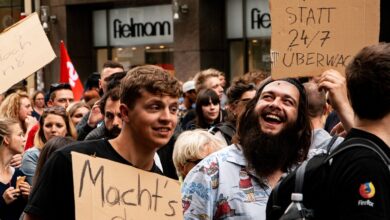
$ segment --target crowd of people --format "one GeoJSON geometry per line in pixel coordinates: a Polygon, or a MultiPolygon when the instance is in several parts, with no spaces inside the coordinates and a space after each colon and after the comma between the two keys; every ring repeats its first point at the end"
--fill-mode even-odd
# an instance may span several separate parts
{"type": "MultiPolygon", "coordinates": [[[[0,220],[71,219],[75,218],[71,152],[78,152],[99,157],[179,180],[182,187],[182,206],[185,219],[266,219],[266,209],[270,194],[281,178],[292,171],[303,162],[318,154],[331,151],[348,139],[359,137],[367,139],[377,144],[390,158],[390,44],[381,43],[362,49],[346,68],[345,76],[335,70],[318,73],[316,77],[274,79],[263,71],[253,71],[231,80],[228,89],[224,73],[212,68],[200,71],[187,81],[181,82],[162,68],[154,65],[145,65],[132,68],[127,72],[121,64],[113,61],[107,61],[102,68],[99,80],[87,90],[82,100],[75,102],[71,86],[65,83],[52,84],[48,92],[38,91],[29,96],[24,86],[16,85],[4,93],[0,108],[0,220]],[[333,122],[332,126],[326,126],[330,116],[333,122]]],[[[334,158],[325,190],[323,201],[329,203],[316,205],[317,219],[390,219],[390,164],[384,164],[377,155],[362,147],[343,152],[334,158]]]]}

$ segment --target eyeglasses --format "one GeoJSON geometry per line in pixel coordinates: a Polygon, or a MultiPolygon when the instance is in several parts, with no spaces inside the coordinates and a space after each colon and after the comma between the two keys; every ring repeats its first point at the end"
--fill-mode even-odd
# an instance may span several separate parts
{"type": "Polygon", "coordinates": [[[51,84],[49,92],[49,94],[51,94],[55,91],[63,89],[67,89],[72,90],[71,86],[69,85],[71,84],[65,83],[54,83],[52,84],[51,84]]]}

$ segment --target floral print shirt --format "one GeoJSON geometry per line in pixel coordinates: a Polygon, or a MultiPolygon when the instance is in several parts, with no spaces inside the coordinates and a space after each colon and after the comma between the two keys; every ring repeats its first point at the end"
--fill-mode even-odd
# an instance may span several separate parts
{"type": "Polygon", "coordinates": [[[260,180],[255,174],[254,170],[250,170],[247,166],[247,162],[240,148],[235,145],[231,145],[223,149],[210,155],[204,159],[196,166],[191,171],[185,178],[182,188],[182,202],[185,220],[194,219],[238,219],[243,220],[252,219],[261,220],[265,219],[266,204],[272,189],[265,181],[260,180]]]}

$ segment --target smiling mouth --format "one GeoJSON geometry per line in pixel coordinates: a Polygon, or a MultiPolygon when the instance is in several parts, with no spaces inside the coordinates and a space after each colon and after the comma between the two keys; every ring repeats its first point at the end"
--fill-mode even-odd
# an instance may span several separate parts
{"type": "Polygon", "coordinates": [[[155,128],[154,130],[156,131],[166,133],[164,132],[169,132],[172,130],[169,128],[155,128]]]}
{"type": "Polygon", "coordinates": [[[282,122],[281,118],[280,117],[276,115],[269,114],[265,116],[265,120],[269,122],[282,122]]]}
{"type": "Polygon", "coordinates": [[[285,117],[281,116],[283,115],[269,113],[265,113],[260,116],[264,119],[263,120],[269,123],[276,124],[280,124],[284,122],[285,122],[285,117]]]}

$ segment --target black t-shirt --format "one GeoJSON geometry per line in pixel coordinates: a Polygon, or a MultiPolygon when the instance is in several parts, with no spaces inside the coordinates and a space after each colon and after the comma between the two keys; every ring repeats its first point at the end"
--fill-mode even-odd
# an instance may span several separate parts
{"type": "MultiPolygon", "coordinates": [[[[323,190],[324,200],[317,202],[316,216],[322,219],[373,219],[377,220],[382,219],[390,219],[390,173],[389,169],[386,165],[374,151],[367,149],[358,147],[341,153],[334,158],[323,190]]],[[[346,138],[358,137],[365,138],[374,142],[390,157],[390,148],[383,141],[373,134],[357,129],[352,129],[346,138]]]]}
{"type": "Polygon", "coordinates": [[[1,182],[0,183],[0,219],[9,220],[18,220],[23,211],[24,208],[27,203],[27,199],[25,198],[21,195],[15,200],[9,204],[6,204],[4,199],[3,196],[4,192],[10,187],[12,186],[12,187],[16,188],[16,183],[17,177],[21,176],[25,176],[24,175],[19,169],[15,169],[15,171],[9,183],[5,184],[1,182]]]}
{"type": "MultiPolygon", "coordinates": [[[[32,215],[40,216],[43,219],[62,219],[66,220],[75,219],[74,197],[73,188],[73,182],[71,156],[71,151],[72,151],[107,159],[132,166],[131,164],[117,153],[106,139],[79,142],[72,144],[54,153],[44,166],[31,195],[28,203],[24,211],[32,215]]],[[[162,173],[154,163],[151,172],[161,174],[162,173]]]]}

